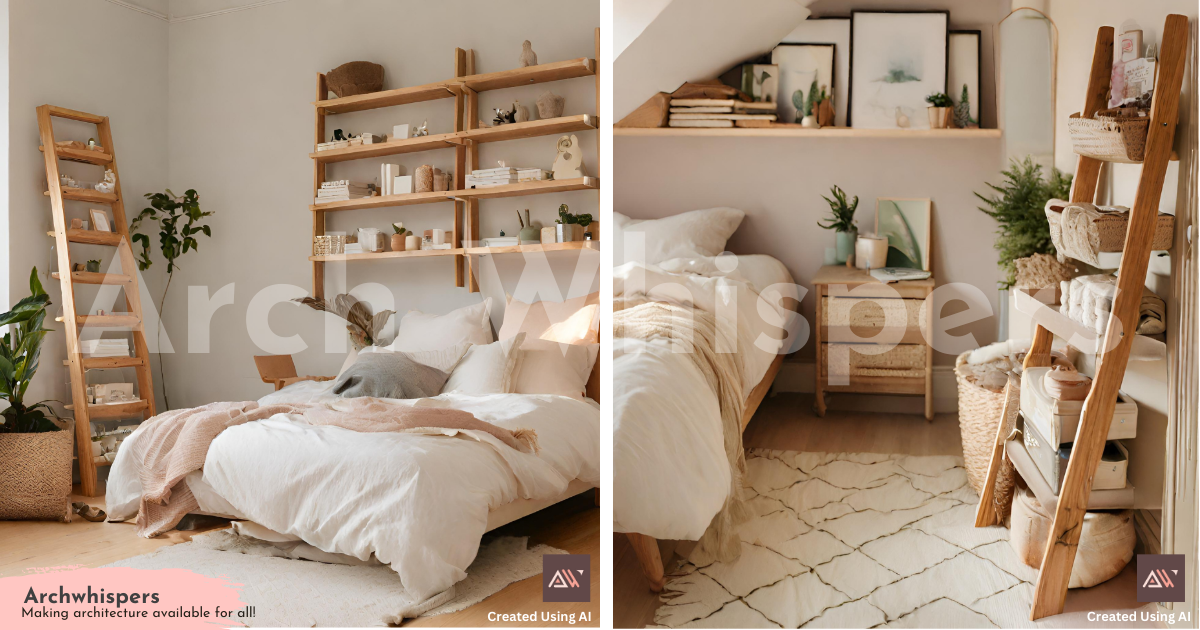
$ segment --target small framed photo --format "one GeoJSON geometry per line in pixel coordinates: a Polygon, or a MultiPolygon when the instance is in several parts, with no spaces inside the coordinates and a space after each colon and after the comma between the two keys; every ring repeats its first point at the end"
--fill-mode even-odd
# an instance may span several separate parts
{"type": "Polygon", "coordinates": [[[875,225],[875,234],[887,238],[889,247],[886,266],[891,267],[901,267],[930,271],[931,223],[931,198],[886,198],[877,198],[875,225]]]}
{"type": "Polygon", "coordinates": [[[111,227],[109,223],[108,218],[105,212],[101,210],[92,208],[94,209],[89,209],[89,215],[93,226],[96,231],[111,232],[111,227]]]}

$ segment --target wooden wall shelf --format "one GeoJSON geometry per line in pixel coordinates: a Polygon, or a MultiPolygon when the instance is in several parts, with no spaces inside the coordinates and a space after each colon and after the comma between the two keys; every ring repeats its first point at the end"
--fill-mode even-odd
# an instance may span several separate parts
{"type": "MultiPolygon", "coordinates": [[[[106,165],[112,162],[112,155],[102,151],[98,151],[73,147],[64,147],[60,146],[57,150],[57,157],[62,160],[98,165],[106,165]]],[[[45,152],[44,146],[39,146],[39,151],[45,152]]]]}
{"type": "Polygon", "coordinates": [[[639,137],[722,137],[739,138],[762,137],[797,138],[866,138],[889,139],[998,139],[1003,135],[1001,129],[869,129],[842,127],[830,127],[818,129],[811,129],[792,127],[742,128],[671,128],[613,128],[614,136],[639,137]]]}
{"type": "Polygon", "coordinates": [[[315,262],[341,262],[371,260],[380,260],[450,256],[464,255],[464,249],[460,248],[452,249],[402,251],[389,251],[373,253],[339,254],[317,255],[310,256],[309,260],[315,262]]]}
{"type": "Polygon", "coordinates": [[[468,255],[486,255],[520,253],[528,253],[562,251],[575,251],[590,250],[599,251],[600,245],[598,241],[576,241],[574,242],[543,244],[529,244],[512,246],[492,247],[469,247],[465,250],[468,255]]]}
{"type": "Polygon", "coordinates": [[[500,254],[590,250],[599,251],[599,241],[579,241],[575,242],[544,244],[533,244],[497,247],[472,247],[440,250],[390,251],[375,253],[347,254],[338,254],[308,257],[311,262],[339,262],[417,258],[464,255],[487,255],[500,254]]]}
{"type": "MultiPolygon", "coordinates": [[[[1087,354],[1099,354],[1095,351],[1100,348],[1099,335],[1093,330],[1062,314],[1058,307],[1044,304],[1029,294],[1028,290],[1016,288],[1013,292],[1014,307],[1020,312],[1032,318],[1036,324],[1065,340],[1077,349],[1087,354]]],[[[1162,361],[1166,359],[1166,344],[1155,336],[1139,335],[1134,334],[1128,361],[1162,361]]]]}
{"type": "Polygon", "coordinates": [[[475,199],[498,198],[599,189],[599,179],[590,177],[562,180],[550,180],[520,183],[488,188],[424,193],[415,193],[369,197],[344,201],[310,205],[310,210],[325,212],[355,210],[446,202],[458,199],[475,199]]]}

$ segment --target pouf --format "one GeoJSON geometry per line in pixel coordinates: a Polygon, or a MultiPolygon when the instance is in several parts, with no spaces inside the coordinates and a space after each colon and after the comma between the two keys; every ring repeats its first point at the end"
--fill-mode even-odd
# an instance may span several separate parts
{"type": "MultiPolygon", "coordinates": [[[[1119,574],[1132,558],[1137,539],[1131,510],[1115,511],[1090,511],[1085,514],[1082,531],[1073,566],[1068,588],[1087,588],[1106,581],[1119,574]]],[[[1037,500],[1028,488],[1018,488],[1012,504],[1009,542],[1023,563],[1034,568],[1040,568],[1046,543],[1052,527],[1053,517],[1037,500]]]]}

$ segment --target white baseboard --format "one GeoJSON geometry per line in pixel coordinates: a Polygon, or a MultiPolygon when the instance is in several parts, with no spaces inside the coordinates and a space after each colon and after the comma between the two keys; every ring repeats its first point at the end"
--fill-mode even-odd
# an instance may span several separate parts
{"type": "MultiPolygon", "coordinates": [[[[816,362],[798,362],[785,360],[782,364],[773,384],[771,392],[814,393],[816,362]]],[[[933,367],[934,413],[957,413],[957,384],[953,367],[948,365],[933,367]]],[[[854,409],[866,411],[898,411],[897,407],[898,401],[907,401],[902,406],[924,405],[919,397],[909,397],[878,395],[856,397],[854,409]]],[[[829,394],[831,406],[839,395],[829,394]]]]}

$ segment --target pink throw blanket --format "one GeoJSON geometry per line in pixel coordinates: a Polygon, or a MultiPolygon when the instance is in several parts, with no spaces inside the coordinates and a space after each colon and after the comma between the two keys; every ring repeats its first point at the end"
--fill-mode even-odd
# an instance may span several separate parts
{"type": "Polygon", "coordinates": [[[510,431],[480,420],[469,412],[448,408],[403,406],[373,398],[357,398],[336,402],[334,406],[310,403],[278,404],[263,406],[254,401],[213,403],[195,408],[164,412],[146,422],[131,452],[142,486],[142,493],[137,523],[139,536],[150,537],[171,529],[188,513],[200,509],[184,478],[191,472],[202,469],[211,442],[227,428],[253,421],[266,419],[280,413],[301,415],[309,424],[335,426],[358,432],[405,432],[454,435],[457,431],[484,431],[512,448],[525,453],[538,453],[536,432],[525,429],[510,431]]]}

